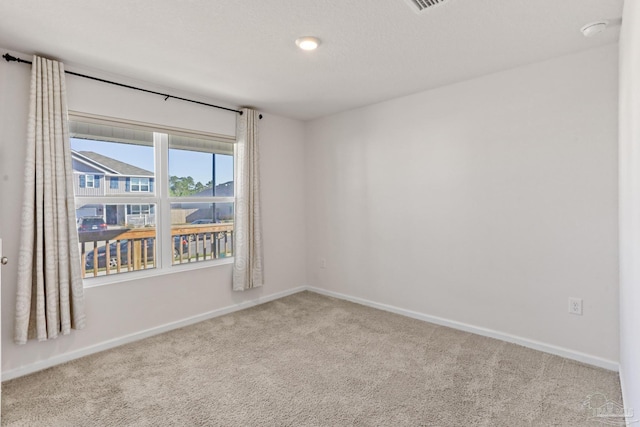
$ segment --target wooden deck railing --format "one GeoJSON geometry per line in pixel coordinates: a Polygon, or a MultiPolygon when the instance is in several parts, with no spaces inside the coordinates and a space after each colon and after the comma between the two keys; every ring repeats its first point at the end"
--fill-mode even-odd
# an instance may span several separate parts
{"type": "MultiPolygon", "coordinates": [[[[117,273],[155,268],[157,256],[156,245],[156,231],[154,227],[148,227],[137,229],[118,229],[99,232],[87,232],[79,234],[83,278],[87,276],[107,275],[117,273]]],[[[187,225],[172,227],[171,234],[173,258],[171,263],[174,265],[228,257],[233,255],[233,223],[223,223],[219,224],[187,225]]]]}

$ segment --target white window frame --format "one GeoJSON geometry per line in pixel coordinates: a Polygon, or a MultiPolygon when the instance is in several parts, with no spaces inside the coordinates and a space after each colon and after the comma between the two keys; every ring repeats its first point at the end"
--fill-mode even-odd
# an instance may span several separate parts
{"type": "Polygon", "coordinates": [[[150,214],[151,212],[151,208],[152,204],[147,204],[141,203],[143,204],[132,203],[128,203],[131,207],[131,215],[141,215],[150,214]],[[134,212],[134,207],[137,207],[138,213],[134,212]]]}
{"type": "MultiPolygon", "coordinates": [[[[170,208],[172,203],[234,203],[235,213],[235,197],[169,197],[169,164],[168,160],[169,146],[169,134],[234,144],[236,138],[232,136],[193,131],[139,122],[123,119],[118,119],[73,111],[69,111],[69,120],[99,124],[117,127],[143,130],[153,132],[153,142],[155,157],[154,191],[131,191],[136,196],[128,195],[104,196],[75,196],[75,205],[98,204],[104,205],[113,204],[145,204],[150,205],[155,203],[156,227],[156,268],[95,277],[84,277],[84,287],[91,287],[123,282],[145,278],[204,268],[209,268],[233,263],[233,257],[173,265],[173,239],[171,235],[171,213],[170,208]]],[[[130,190],[134,183],[130,182],[130,190]]]]}
{"type": "Polygon", "coordinates": [[[85,177],[85,188],[95,188],[95,175],[91,174],[86,174],[85,177]]]}
{"type": "Polygon", "coordinates": [[[131,177],[130,180],[130,192],[150,192],[150,178],[136,177],[131,177]],[[137,189],[134,189],[134,185],[136,186],[137,189]],[[143,187],[147,187],[144,190],[143,187]],[[134,180],[135,180],[135,184],[134,184],[134,180]]]}

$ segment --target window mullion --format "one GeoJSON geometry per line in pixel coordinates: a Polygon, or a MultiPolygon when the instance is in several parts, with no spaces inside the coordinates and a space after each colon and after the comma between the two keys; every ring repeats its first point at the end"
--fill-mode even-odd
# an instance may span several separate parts
{"type": "Polygon", "coordinates": [[[235,203],[235,197],[213,197],[207,196],[205,197],[171,197],[167,199],[171,203],[235,203]]]}
{"type": "Polygon", "coordinates": [[[154,135],[156,166],[156,185],[155,190],[159,200],[157,207],[159,214],[159,221],[157,221],[157,241],[161,243],[158,247],[161,249],[158,256],[161,261],[160,268],[168,268],[172,265],[173,249],[171,230],[171,216],[170,205],[168,201],[168,184],[169,180],[168,175],[168,134],[155,132],[154,135]]]}

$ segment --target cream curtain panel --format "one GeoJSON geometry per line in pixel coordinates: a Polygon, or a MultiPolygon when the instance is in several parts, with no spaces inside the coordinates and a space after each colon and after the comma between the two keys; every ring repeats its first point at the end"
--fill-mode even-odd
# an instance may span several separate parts
{"type": "Polygon", "coordinates": [[[68,128],[64,65],[59,62],[33,56],[27,139],[27,152],[25,168],[20,250],[19,254],[15,328],[15,343],[23,344],[32,337],[42,341],[70,333],[71,328],[80,329],[85,326],[84,303],[73,192],[71,155],[68,128]]]}
{"type": "Polygon", "coordinates": [[[257,112],[251,109],[244,108],[237,120],[236,142],[234,151],[235,171],[235,188],[236,196],[234,230],[234,249],[233,290],[240,291],[262,286],[264,281],[263,276],[263,253],[261,219],[259,158],[258,139],[257,112]]]}

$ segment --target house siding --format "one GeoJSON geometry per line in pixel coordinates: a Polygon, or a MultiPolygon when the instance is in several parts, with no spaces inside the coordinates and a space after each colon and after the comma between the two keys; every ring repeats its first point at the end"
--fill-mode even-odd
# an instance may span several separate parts
{"type": "Polygon", "coordinates": [[[73,159],[72,162],[72,169],[77,172],[79,172],[101,174],[104,172],[91,166],[73,159]]]}
{"type": "Polygon", "coordinates": [[[107,182],[105,186],[105,195],[121,195],[126,193],[125,184],[125,177],[108,177],[107,182]],[[111,184],[112,180],[118,180],[118,185],[116,189],[111,188],[111,184]]]}
{"type": "Polygon", "coordinates": [[[81,187],[80,184],[81,176],[83,177],[87,174],[81,173],[74,173],[73,180],[74,178],[74,190],[76,196],[102,196],[105,194],[104,190],[106,182],[104,175],[96,174],[94,173],[92,174],[99,177],[99,188],[89,187],[81,187]]]}

